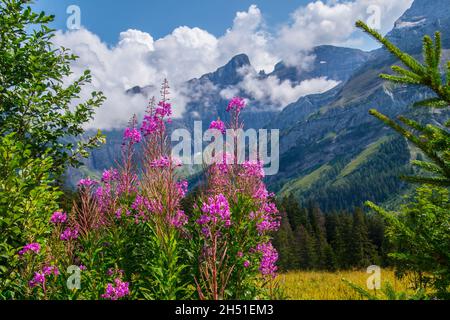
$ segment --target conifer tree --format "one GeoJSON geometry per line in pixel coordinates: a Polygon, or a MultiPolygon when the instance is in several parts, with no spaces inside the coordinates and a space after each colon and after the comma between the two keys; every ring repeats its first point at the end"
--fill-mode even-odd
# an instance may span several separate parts
{"type": "Polygon", "coordinates": [[[363,211],[359,208],[356,208],[353,217],[352,237],[351,248],[352,264],[356,266],[363,267],[367,267],[374,263],[374,249],[373,245],[369,239],[369,235],[365,220],[363,211]]]}
{"type": "MultiPolygon", "coordinates": [[[[416,85],[428,87],[435,93],[434,97],[415,103],[416,107],[448,109],[450,102],[450,60],[446,64],[446,78],[442,79],[440,66],[442,57],[441,36],[439,32],[435,33],[434,42],[430,36],[425,36],[423,40],[423,64],[409,54],[405,53],[375,30],[369,27],[363,21],[358,21],[356,25],[381,43],[385,48],[402,62],[405,67],[395,65],[391,68],[397,75],[381,74],[382,78],[394,83],[410,85],[416,85]]],[[[440,186],[450,186],[450,134],[448,130],[450,126],[450,121],[446,122],[444,126],[430,125],[424,125],[403,116],[398,117],[399,123],[376,110],[371,110],[370,113],[398,132],[416,146],[428,157],[430,161],[423,161],[417,160],[412,163],[424,170],[428,175],[402,177],[407,181],[430,184],[440,186]]]]}
{"type": "Polygon", "coordinates": [[[328,245],[326,236],[325,217],[322,211],[315,205],[310,211],[310,219],[315,240],[315,248],[317,259],[316,268],[321,269],[327,269],[327,255],[328,245]]]}
{"type": "Polygon", "coordinates": [[[282,270],[289,270],[294,269],[298,267],[298,258],[295,253],[294,239],[294,235],[291,226],[287,217],[286,213],[282,211],[280,215],[281,215],[281,223],[280,228],[274,237],[273,243],[276,248],[279,254],[278,267],[282,270]]]}
{"type": "Polygon", "coordinates": [[[314,237],[312,237],[306,228],[301,224],[297,229],[295,233],[296,241],[296,249],[300,268],[308,270],[315,269],[317,266],[317,255],[315,241],[314,237]]]}
{"type": "Polygon", "coordinates": [[[339,214],[335,229],[334,238],[332,242],[332,246],[336,255],[338,267],[342,269],[349,269],[352,265],[351,252],[352,241],[351,231],[352,233],[353,217],[349,213],[345,212],[339,214]]]}
{"type": "MultiPolygon", "coordinates": [[[[387,221],[387,234],[390,241],[396,245],[397,250],[389,255],[398,263],[396,270],[400,275],[411,274],[419,275],[419,288],[424,289],[428,283],[434,288],[438,297],[447,299],[450,295],[449,290],[450,281],[449,252],[450,239],[448,226],[450,173],[450,120],[441,126],[428,124],[424,125],[402,116],[399,117],[401,124],[375,110],[371,110],[373,115],[394,129],[419,148],[427,157],[429,161],[417,160],[414,163],[425,171],[428,175],[405,177],[409,181],[424,184],[416,190],[416,195],[414,200],[400,208],[400,212],[389,212],[370,202],[366,203],[387,221]]],[[[417,107],[439,108],[448,110],[450,103],[450,60],[446,65],[446,78],[442,79],[440,70],[441,54],[441,38],[440,33],[436,32],[434,42],[428,35],[423,38],[423,64],[402,51],[381,35],[360,21],[356,25],[371,35],[381,43],[405,65],[407,69],[397,66],[392,66],[393,71],[398,75],[381,75],[381,77],[389,81],[402,84],[426,86],[435,93],[435,97],[415,103],[417,107]]]]}

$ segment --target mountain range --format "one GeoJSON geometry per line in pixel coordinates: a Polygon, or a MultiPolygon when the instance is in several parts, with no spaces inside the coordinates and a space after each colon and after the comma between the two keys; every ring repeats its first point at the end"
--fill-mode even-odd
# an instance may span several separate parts
{"type": "MultiPolygon", "coordinates": [[[[201,120],[207,124],[218,118],[226,119],[225,108],[227,102],[222,93],[226,90],[232,90],[250,100],[248,109],[242,114],[247,127],[257,128],[280,129],[280,173],[267,179],[268,186],[280,196],[292,195],[302,202],[317,202],[324,210],[347,209],[361,205],[367,200],[389,203],[408,190],[408,185],[399,180],[399,175],[411,171],[410,160],[422,157],[414,148],[368,113],[369,109],[375,108],[392,117],[401,114],[407,114],[420,120],[426,117],[427,121],[440,122],[442,114],[411,109],[413,103],[431,94],[425,89],[393,85],[379,78],[379,73],[390,73],[390,67],[398,62],[383,48],[368,52],[354,49],[325,45],[314,48],[311,54],[316,57],[309,69],[299,72],[295,66],[289,66],[282,62],[278,63],[270,74],[254,70],[247,55],[241,54],[234,57],[224,66],[197,79],[192,79],[185,84],[189,97],[183,117],[174,121],[174,127],[192,128],[194,120],[201,120]],[[281,82],[288,80],[294,86],[306,80],[321,78],[335,81],[339,84],[324,93],[305,96],[286,106],[276,108],[245,94],[239,85],[245,79],[242,70],[252,71],[261,80],[276,76],[281,82]]],[[[420,59],[422,45],[421,38],[427,34],[431,35],[436,31],[441,31],[444,51],[443,60],[450,59],[450,0],[415,0],[410,8],[400,17],[387,37],[403,50],[420,59]]],[[[94,151],[81,171],[70,171],[70,180],[74,181],[84,174],[94,174],[111,165],[115,155],[120,149],[121,131],[106,132],[108,145],[94,151]]],[[[146,94],[152,87],[135,87],[128,90],[128,94],[146,94]]]]}

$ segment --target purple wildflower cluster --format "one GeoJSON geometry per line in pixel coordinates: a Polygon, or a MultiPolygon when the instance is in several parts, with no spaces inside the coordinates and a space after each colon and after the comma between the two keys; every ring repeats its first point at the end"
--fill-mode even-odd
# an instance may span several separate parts
{"type": "Polygon", "coordinates": [[[270,242],[266,242],[268,243],[257,244],[256,250],[262,254],[262,256],[259,269],[262,275],[275,277],[277,269],[276,263],[278,259],[278,254],[276,250],[270,242]]]}
{"type": "Polygon", "coordinates": [[[97,183],[96,181],[91,179],[89,177],[85,179],[81,179],[78,184],[78,187],[90,187],[96,184],[97,183]]]}
{"type": "Polygon", "coordinates": [[[124,135],[123,137],[124,141],[128,141],[132,144],[139,143],[141,140],[142,139],[141,134],[136,128],[126,128],[125,132],[124,130],[124,135]]]}
{"type": "Polygon", "coordinates": [[[141,132],[146,136],[153,134],[157,132],[161,132],[165,130],[164,120],[167,116],[167,122],[170,123],[171,121],[170,116],[172,115],[172,111],[171,104],[163,101],[161,101],[153,112],[152,110],[147,114],[144,117],[141,128],[141,132]]]}
{"type": "Polygon", "coordinates": [[[184,211],[182,210],[177,210],[177,212],[174,216],[170,217],[169,216],[169,220],[172,226],[173,226],[176,228],[182,228],[188,222],[188,218],[184,211]]]}
{"type": "Polygon", "coordinates": [[[280,226],[280,219],[278,214],[278,210],[275,204],[270,202],[268,202],[263,205],[262,211],[257,215],[258,221],[256,226],[259,233],[262,234],[272,231],[277,231],[280,226]]]}
{"type": "Polygon", "coordinates": [[[108,170],[104,170],[101,181],[105,183],[109,183],[113,181],[115,181],[119,179],[119,174],[117,169],[112,169],[108,170]]]}
{"type": "Polygon", "coordinates": [[[51,217],[50,221],[51,223],[56,225],[57,224],[64,224],[67,220],[67,214],[62,212],[54,212],[52,216],[51,217]]]}
{"type": "Polygon", "coordinates": [[[104,294],[102,294],[102,298],[112,300],[118,300],[130,294],[129,288],[129,284],[128,282],[124,282],[119,278],[114,279],[114,284],[108,283],[104,294]]]}
{"type": "Polygon", "coordinates": [[[273,196],[273,194],[269,193],[264,184],[265,183],[260,183],[253,193],[252,197],[257,200],[265,200],[267,199],[271,196],[273,196]]]}
{"type": "Polygon", "coordinates": [[[217,121],[212,121],[209,127],[209,129],[214,129],[219,131],[223,134],[227,133],[226,132],[226,127],[224,123],[220,120],[215,120],[217,121]]]}
{"type": "Polygon", "coordinates": [[[46,277],[51,275],[58,276],[59,274],[59,270],[57,267],[53,266],[45,266],[42,270],[41,272],[35,272],[34,275],[33,279],[29,281],[28,285],[32,288],[33,288],[39,285],[44,285],[46,281],[46,277]]]}
{"type": "Polygon", "coordinates": [[[184,198],[186,195],[188,191],[188,182],[185,180],[181,181],[178,181],[176,185],[178,193],[180,197],[180,198],[184,198]]]}
{"type": "Polygon", "coordinates": [[[134,201],[130,207],[136,212],[134,216],[135,218],[135,222],[138,223],[142,221],[146,221],[149,219],[148,215],[149,213],[156,214],[161,214],[164,208],[160,202],[154,199],[150,200],[143,196],[137,195],[134,201]]]}
{"type": "Polygon", "coordinates": [[[161,118],[168,117],[169,117],[172,115],[172,111],[171,104],[163,101],[160,101],[156,109],[155,114],[161,118]]]}
{"type": "Polygon", "coordinates": [[[246,104],[245,100],[243,98],[239,97],[235,97],[231,99],[226,109],[227,112],[229,112],[233,110],[238,114],[242,111],[241,110],[245,108],[246,104]]]}
{"type": "Polygon", "coordinates": [[[209,198],[208,202],[204,203],[201,209],[202,213],[203,213],[197,221],[198,224],[204,228],[202,230],[205,235],[209,234],[210,229],[208,228],[215,226],[222,221],[225,227],[229,227],[231,224],[231,214],[228,201],[223,194],[219,194],[219,195],[209,198]]]}
{"type": "Polygon", "coordinates": [[[77,228],[72,228],[68,227],[62,232],[60,236],[60,240],[65,241],[75,240],[78,238],[79,232],[77,228]]]}
{"type": "Polygon", "coordinates": [[[170,166],[171,162],[171,161],[168,156],[163,156],[158,159],[153,160],[150,165],[153,168],[166,168],[170,166]]]}
{"type": "Polygon", "coordinates": [[[247,161],[242,164],[244,171],[241,175],[241,176],[252,177],[260,178],[264,178],[265,174],[263,166],[263,163],[259,161],[247,161]]]}
{"type": "Polygon", "coordinates": [[[39,243],[31,243],[26,245],[17,253],[21,256],[22,256],[28,252],[32,251],[33,252],[37,254],[38,254],[41,248],[41,247],[39,243]]]}

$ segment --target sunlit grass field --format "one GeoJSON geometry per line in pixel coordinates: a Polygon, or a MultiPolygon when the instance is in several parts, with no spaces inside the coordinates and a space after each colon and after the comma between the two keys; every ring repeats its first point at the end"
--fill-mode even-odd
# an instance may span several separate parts
{"type": "MultiPolygon", "coordinates": [[[[369,276],[365,271],[344,271],[332,273],[333,272],[298,271],[281,274],[278,279],[282,292],[286,299],[293,300],[359,300],[363,299],[360,294],[355,291],[342,281],[343,278],[348,280],[366,289],[366,283],[369,276]]],[[[396,291],[409,291],[407,281],[401,281],[396,278],[393,270],[386,270],[382,269],[381,276],[382,287],[388,281],[396,291]]],[[[376,295],[383,299],[384,295],[380,292],[371,291],[371,293],[376,295]]]]}

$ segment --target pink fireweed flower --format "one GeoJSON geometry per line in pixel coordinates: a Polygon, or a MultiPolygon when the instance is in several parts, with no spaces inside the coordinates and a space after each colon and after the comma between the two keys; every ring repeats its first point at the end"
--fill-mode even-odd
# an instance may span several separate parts
{"type": "Polygon", "coordinates": [[[220,120],[215,120],[217,121],[212,121],[209,127],[209,129],[214,129],[219,131],[223,134],[227,133],[226,132],[226,127],[224,123],[220,120]]]}
{"type": "MultiPolygon", "coordinates": [[[[260,221],[258,221],[256,226],[259,233],[262,234],[272,231],[277,231],[280,226],[280,217],[277,212],[279,212],[274,203],[264,203],[262,210],[259,216],[260,221]]],[[[255,217],[254,213],[252,217],[255,217]]]]}
{"type": "Polygon", "coordinates": [[[245,108],[246,104],[245,100],[243,98],[239,97],[235,97],[231,99],[226,109],[227,112],[229,112],[233,110],[235,110],[236,113],[240,113],[241,110],[245,108]]]}
{"type": "Polygon", "coordinates": [[[163,212],[163,208],[162,203],[154,199],[150,200],[140,195],[137,195],[134,202],[132,203],[131,207],[134,211],[138,212],[134,215],[136,223],[139,223],[140,221],[144,221],[148,220],[148,216],[151,214],[158,214],[162,212],[163,212]]]}
{"type": "Polygon", "coordinates": [[[61,233],[60,238],[60,240],[65,241],[76,240],[78,237],[78,229],[75,229],[67,228],[61,233]]]}
{"type": "Polygon", "coordinates": [[[160,118],[169,117],[172,115],[172,111],[171,104],[163,101],[161,101],[158,103],[158,107],[156,109],[155,113],[156,115],[162,117],[160,118]]]}
{"type": "Polygon", "coordinates": [[[114,280],[114,285],[110,283],[108,283],[104,293],[101,297],[105,299],[113,300],[117,300],[129,295],[130,291],[129,290],[129,284],[128,282],[124,282],[120,279],[118,278],[114,280]]]}
{"type": "Polygon", "coordinates": [[[262,200],[266,200],[271,195],[266,188],[267,187],[263,184],[265,183],[260,183],[258,187],[255,191],[252,196],[255,199],[262,200]]]}
{"type": "Polygon", "coordinates": [[[222,193],[216,196],[209,198],[207,203],[203,203],[201,210],[203,213],[197,221],[198,225],[204,225],[210,223],[216,224],[220,221],[224,222],[225,227],[229,227],[231,224],[231,214],[228,201],[222,193]]]}
{"type": "Polygon", "coordinates": [[[59,269],[55,266],[45,266],[42,271],[45,276],[52,275],[58,276],[60,273],[59,274],[59,269]]]}
{"type": "Polygon", "coordinates": [[[161,158],[153,160],[150,165],[153,168],[165,168],[169,167],[171,163],[170,159],[166,156],[162,156],[161,158]]]}
{"type": "Polygon", "coordinates": [[[97,183],[93,180],[88,177],[89,178],[83,179],[81,179],[78,183],[78,187],[89,187],[97,183]]]}
{"type": "Polygon", "coordinates": [[[164,129],[164,123],[159,117],[152,115],[145,115],[142,124],[140,131],[146,136],[150,135],[163,129],[164,129]]]}
{"type": "Polygon", "coordinates": [[[139,143],[140,142],[142,138],[140,132],[135,128],[126,128],[123,136],[124,141],[130,141],[131,144],[139,143]]]}
{"type": "Polygon", "coordinates": [[[188,221],[188,217],[187,216],[183,210],[178,210],[175,216],[169,218],[169,222],[172,223],[170,224],[176,228],[180,228],[184,226],[188,221]]]}
{"type": "Polygon", "coordinates": [[[259,244],[257,245],[256,250],[260,252],[262,255],[259,269],[262,275],[275,277],[276,275],[277,268],[276,263],[278,259],[278,253],[271,243],[272,242],[266,242],[268,243],[259,244]]]}
{"type": "Polygon", "coordinates": [[[182,199],[183,198],[184,198],[188,192],[188,182],[185,180],[179,182],[178,181],[176,185],[178,193],[182,199]]]}
{"type": "Polygon", "coordinates": [[[246,269],[247,268],[250,266],[250,263],[247,259],[246,261],[244,261],[243,265],[246,269]]]}
{"type": "Polygon", "coordinates": [[[244,172],[239,175],[249,177],[264,178],[265,174],[263,166],[263,163],[259,161],[247,161],[242,164],[243,169],[244,167],[244,172]]]}
{"type": "Polygon", "coordinates": [[[116,169],[112,169],[108,170],[104,170],[103,174],[102,175],[102,182],[107,183],[118,179],[119,175],[118,170],[116,169]]]}
{"type": "Polygon", "coordinates": [[[54,224],[64,224],[67,220],[67,214],[62,212],[54,212],[52,216],[51,217],[50,222],[54,224]]]}
{"type": "Polygon", "coordinates": [[[60,274],[59,269],[55,266],[44,266],[41,272],[35,272],[34,275],[33,279],[28,283],[29,287],[33,288],[39,285],[43,285],[46,281],[46,277],[52,275],[57,276],[60,274]]]}
{"type": "Polygon", "coordinates": [[[31,251],[37,254],[39,253],[41,248],[39,243],[31,243],[26,245],[17,253],[21,256],[22,256],[28,252],[31,251]]]}
{"type": "Polygon", "coordinates": [[[33,279],[28,283],[30,288],[33,288],[39,285],[40,285],[44,284],[46,279],[45,278],[45,274],[37,272],[35,272],[33,279]]]}

